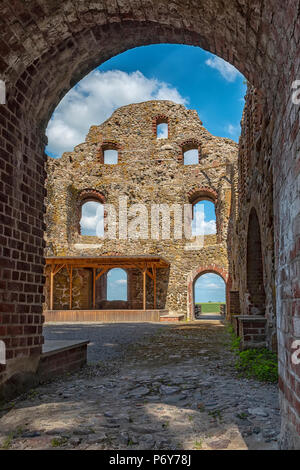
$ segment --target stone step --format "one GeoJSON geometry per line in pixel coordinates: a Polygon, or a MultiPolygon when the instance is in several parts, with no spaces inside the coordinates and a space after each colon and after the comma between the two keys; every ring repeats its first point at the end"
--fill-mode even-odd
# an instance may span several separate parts
{"type": "Polygon", "coordinates": [[[169,314],[165,315],[161,315],[160,317],[160,321],[163,322],[174,322],[183,321],[185,316],[183,315],[185,314],[169,314]]]}

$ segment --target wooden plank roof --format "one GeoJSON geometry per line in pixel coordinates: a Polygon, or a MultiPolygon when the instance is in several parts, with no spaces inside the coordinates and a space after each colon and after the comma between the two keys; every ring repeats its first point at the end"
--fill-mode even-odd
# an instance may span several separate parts
{"type": "Polygon", "coordinates": [[[121,267],[135,268],[141,266],[151,265],[157,268],[167,268],[170,264],[167,260],[162,257],[154,255],[123,256],[104,256],[106,255],[94,257],[88,256],[74,257],[76,256],[63,256],[65,257],[54,256],[46,257],[46,265],[66,265],[76,267],[121,267]]]}

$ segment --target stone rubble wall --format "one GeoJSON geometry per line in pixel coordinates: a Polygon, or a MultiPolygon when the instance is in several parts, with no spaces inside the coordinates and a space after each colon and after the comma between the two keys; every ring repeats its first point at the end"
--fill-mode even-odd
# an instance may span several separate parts
{"type": "MultiPolygon", "coordinates": [[[[94,257],[111,254],[126,255],[156,255],[163,257],[170,262],[169,272],[164,275],[158,269],[157,292],[157,301],[159,308],[168,309],[170,313],[188,314],[188,278],[192,272],[202,266],[214,264],[228,272],[227,244],[227,230],[232,201],[232,179],[237,170],[237,144],[229,139],[214,137],[204,128],[196,112],[169,101],[152,101],[121,107],[103,125],[91,127],[85,142],[75,147],[73,152],[64,153],[61,159],[48,158],[47,169],[46,256],[77,256],[88,255],[94,257]],[[113,204],[118,211],[120,196],[126,196],[128,209],[132,204],[141,203],[147,206],[149,218],[149,238],[151,228],[150,217],[152,204],[179,204],[182,208],[196,197],[215,200],[217,223],[217,235],[205,235],[204,246],[201,250],[188,251],[185,246],[190,242],[185,239],[173,240],[174,217],[171,223],[171,239],[121,239],[113,240],[81,235],[79,229],[82,202],[95,197],[108,204],[113,204]],[[182,157],[186,145],[191,142],[199,147],[199,165],[184,165],[182,157]],[[157,139],[155,123],[162,114],[168,120],[169,132],[168,139],[157,139]],[[103,151],[107,146],[117,148],[119,153],[118,165],[103,164],[103,151]]],[[[142,283],[140,278],[136,283],[136,301],[142,300],[142,283]]],[[[147,279],[149,309],[153,301],[151,281],[147,279]]],[[[68,292],[67,278],[64,292],[68,292]]],[[[65,301],[59,307],[64,308],[65,301]]]]}

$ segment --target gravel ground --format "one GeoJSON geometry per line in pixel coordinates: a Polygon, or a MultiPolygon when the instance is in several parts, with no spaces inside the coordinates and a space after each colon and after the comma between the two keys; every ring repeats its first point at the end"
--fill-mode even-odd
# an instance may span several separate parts
{"type": "Polygon", "coordinates": [[[91,364],[110,359],[116,359],[122,355],[122,348],[127,345],[135,343],[150,335],[154,334],[161,329],[170,327],[172,325],[156,323],[75,323],[69,324],[65,323],[55,324],[48,323],[43,329],[45,340],[91,340],[88,349],[88,363],[91,364]]]}

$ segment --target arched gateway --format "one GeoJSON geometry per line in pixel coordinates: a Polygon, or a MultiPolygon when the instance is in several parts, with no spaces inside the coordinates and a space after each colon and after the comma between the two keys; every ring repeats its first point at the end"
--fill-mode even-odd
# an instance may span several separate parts
{"type": "MultiPolygon", "coordinates": [[[[255,117],[259,127],[250,119],[245,125],[246,140],[242,137],[240,151],[248,157],[243,159],[240,194],[245,196],[239,208],[241,220],[237,241],[242,240],[247,210],[242,209],[250,202],[246,191],[257,193],[260,205],[266,209],[262,230],[270,231],[269,216],[271,201],[269,187],[273,193],[276,272],[275,276],[277,320],[280,341],[279,356],[280,384],[282,403],[282,446],[289,448],[300,448],[299,380],[300,368],[292,363],[290,345],[300,336],[291,312],[299,291],[299,280],[295,280],[293,272],[298,272],[299,255],[298,211],[299,203],[297,150],[299,146],[299,104],[293,92],[300,74],[299,41],[299,4],[294,0],[279,3],[275,0],[241,2],[216,0],[212,7],[212,1],[170,3],[164,0],[160,2],[85,2],[75,13],[74,3],[69,0],[62,2],[30,1],[18,3],[18,8],[8,0],[1,3],[1,39],[0,78],[6,82],[7,96],[6,105],[0,106],[1,222],[1,288],[4,294],[0,303],[1,319],[0,339],[7,345],[7,364],[0,366],[0,381],[5,382],[18,371],[34,373],[42,348],[42,328],[43,276],[44,264],[43,251],[45,158],[43,154],[46,141],[44,131],[51,113],[64,94],[82,77],[109,57],[138,45],[165,42],[183,43],[202,47],[227,60],[238,68],[250,83],[260,90],[264,98],[259,112],[255,117]],[[272,167],[273,181],[268,180],[272,167]]],[[[243,245],[240,251],[236,251],[236,269],[242,276],[244,263],[237,264],[246,252],[243,245]]],[[[267,310],[275,312],[271,303],[267,310]]]]}

